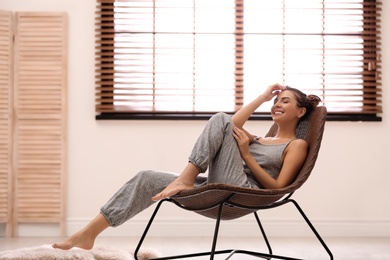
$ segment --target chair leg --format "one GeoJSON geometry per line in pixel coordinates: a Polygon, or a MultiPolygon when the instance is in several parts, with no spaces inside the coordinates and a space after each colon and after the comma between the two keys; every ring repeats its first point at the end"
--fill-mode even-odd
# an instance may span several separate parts
{"type": "MultiPolygon", "coordinates": [[[[301,259],[284,256],[276,255],[272,254],[272,249],[269,242],[264,229],[262,226],[260,219],[258,216],[257,212],[254,212],[255,217],[264,238],[268,248],[269,252],[269,254],[251,251],[243,250],[233,250],[225,260],[229,259],[235,254],[244,254],[266,259],[274,259],[295,260],[299,260],[301,259]]],[[[287,199],[284,204],[288,202],[292,202],[295,206],[310,228],[322,245],[327,252],[330,257],[330,260],[334,260],[332,253],[324,241],[314,227],[304,212],[295,200],[291,199],[287,199]]]]}
{"type": "Polygon", "coordinates": [[[272,254],[272,249],[267,236],[259,218],[257,212],[254,212],[255,217],[259,227],[262,233],[263,237],[265,241],[270,255],[272,254]]]}
{"type": "Polygon", "coordinates": [[[166,201],[169,201],[169,199],[164,199],[160,201],[159,201],[148,223],[143,233],[137,246],[135,251],[134,252],[134,256],[135,260],[139,260],[138,256],[137,256],[143,242],[148,232],[155,217],[156,216],[159,209],[162,203],[166,201]]]}
{"type": "Polygon", "coordinates": [[[288,200],[293,203],[310,228],[322,245],[327,252],[330,257],[331,260],[333,260],[333,255],[332,253],[324,241],[319,234],[310,221],[304,212],[295,200],[291,199],[288,200]]]}
{"type": "MultiPolygon", "coordinates": [[[[154,258],[150,260],[163,260],[174,259],[189,258],[202,256],[206,256],[210,255],[210,260],[214,260],[214,255],[219,254],[227,254],[233,251],[233,249],[229,249],[216,251],[216,246],[218,235],[220,223],[220,221],[222,213],[223,203],[221,203],[220,207],[219,205],[218,217],[216,221],[215,229],[212,247],[212,250],[207,252],[202,252],[194,253],[179,255],[164,257],[154,258]]],[[[167,201],[171,202],[171,198],[169,198],[159,201],[146,227],[144,231],[134,252],[134,256],[135,260],[139,260],[138,255],[138,253],[149,230],[163,202],[167,201]]]]}
{"type": "Polygon", "coordinates": [[[260,258],[266,259],[268,260],[273,259],[294,260],[303,260],[301,259],[284,256],[277,255],[273,255],[271,246],[269,242],[268,238],[262,225],[259,217],[257,213],[258,212],[254,212],[255,218],[260,229],[268,249],[268,253],[264,253],[252,251],[237,249],[239,250],[233,250],[228,256],[228,257],[224,259],[226,260],[230,259],[233,255],[238,254],[242,254],[249,255],[260,258]]]}
{"type": "Polygon", "coordinates": [[[220,225],[220,223],[222,212],[223,207],[224,203],[222,203],[219,205],[218,216],[216,222],[214,234],[212,248],[210,254],[210,260],[213,260],[214,258],[215,252],[218,236],[219,229],[220,225]]]}

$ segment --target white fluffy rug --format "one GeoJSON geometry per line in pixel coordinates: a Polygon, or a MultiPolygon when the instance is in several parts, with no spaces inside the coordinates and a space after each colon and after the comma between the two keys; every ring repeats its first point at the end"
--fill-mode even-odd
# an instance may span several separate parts
{"type": "MultiPolygon", "coordinates": [[[[12,250],[0,251],[0,259],[3,260],[62,260],[134,260],[133,252],[118,248],[112,247],[107,247],[97,246],[90,250],[85,250],[76,248],[66,251],[58,249],[54,249],[51,245],[42,245],[42,246],[23,248],[12,250]]],[[[158,257],[159,255],[156,251],[148,249],[150,250],[140,250],[137,257],[141,260],[144,260],[158,257]]]]}

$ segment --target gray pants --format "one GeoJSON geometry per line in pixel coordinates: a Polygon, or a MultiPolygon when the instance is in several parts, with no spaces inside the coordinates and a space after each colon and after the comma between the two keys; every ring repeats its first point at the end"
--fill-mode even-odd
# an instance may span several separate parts
{"type": "MultiPolygon", "coordinates": [[[[193,163],[202,174],[208,169],[208,177],[198,176],[194,186],[201,185],[205,183],[222,183],[248,187],[257,187],[254,183],[248,179],[248,177],[244,171],[243,161],[237,144],[233,136],[232,123],[231,116],[223,113],[218,113],[211,117],[195,144],[189,158],[189,162],[193,163]]],[[[114,227],[122,224],[134,216],[154,203],[150,198],[160,192],[178,176],[177,174],[166,172],[150,170],[140,172],[117,191],[114,195],[105,205],[101,207],[101,212],[109,222],[110,226],[114,227]]]]}

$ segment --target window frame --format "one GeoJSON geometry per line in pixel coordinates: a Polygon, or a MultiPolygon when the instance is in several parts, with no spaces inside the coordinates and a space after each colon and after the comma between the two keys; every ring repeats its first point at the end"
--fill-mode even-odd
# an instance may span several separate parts
{"type": "MultiPolygon", "coordinates": [[[[207,120],[215,113],[209,112],[160,112],[97,112],[95,119],[98,120],[207,120]]],[[[366,34],[375,35],[376,39],[373,44],[373,40],[363,40],[375,45],[376,49],[375,55],[378,57],[374,68],[379,77],[375,82],[374,86],[363,86],[363,92],[372,88],[377,88],[376,93],[379,93],[379,97],[373,98],[364,97],[363,104],[367,101],[371,103],[373,99],[379,104],[381,104],[380,96],[381,90],[381,71],[380,48],[380,29],[374,29],[378,26],[380,27],[375,20],[372,25],[373,30],[367,29],[361,34],[368,35],[366,34]]],[[[330,121],[382,121],[381,111],[370,114],[359,112],[340,113],[328,111],[327,120],[330,121]]],[[[105,41],[110,42],[114,41],[112,33],[107,35],[105,38],[103,33],[97,33],[96,46],[97,46],[96,53],[97,60],[98,58],[110,60],[104,63],[108,66],[113,66],[114,55],[109,51],[105,54],[104,46],[112,47],[112,44],[104,44],[105,41]],[[99,39],[98,35],[102,35],[99,39]]],[[[97,20],[104,20],[106,18],[112,18],[114,13],[114,4],[115,0],[97,0],[97,3],[105,6],[104,8],[108,14],[97,14],[97,20]]],[[[273,120],[269,112],[256,112],[251,116],[250,120],[273,120]]],[[[97,31],[114,30],[113,25],[106,25],[97,21],[97,31]]],[[[96,79],[97,82],[108,75],[113,77],[114,72],[101,72],[100,67],[96,69],[96,74],[102,77],[96,79]]],[[[100,89],[98,85],[96,91],[96,92],[112,94],[114,96],[113,91],[100,89]]],[[[380,4],[375,0],[363,0],[366,2],[380,4]]],[[[376,17],[380,17],[380,13],[376,12],[376,17]]],[[[366,67],[363,73],[370,71],[366,67]]],[[[113,104],[113,102],[108,101],[109,104],[113,104]]],[[[228,112],[229,115],[234,113],[228,112]]],[[[99,102],[97,101],[97,107],[99,102]]],[[[105,104],[103,101],[101,104],[105,104]]]]}

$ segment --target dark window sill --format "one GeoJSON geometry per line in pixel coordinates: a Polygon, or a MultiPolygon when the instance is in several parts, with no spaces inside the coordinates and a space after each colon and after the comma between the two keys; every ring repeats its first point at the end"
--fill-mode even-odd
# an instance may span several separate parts
{"type": "MultiPolygon", "coordinates": [[[[215,113],[200,113],[196,114],[188,113],[160,113],[156,114],[136,113],[104,113],[102,114],[96,115],[96,120],[207,120],[215,113]]],[[[328,113],[327,117],[327,121],[358,121],[377,122],[381,122],[382,118],[376,115],[366,115],[348,114],[344,114],[328,113]]],[[[257,120],[272,121],[270,114],[255,114],[251,116],[250,120],[257,120]]]]}

